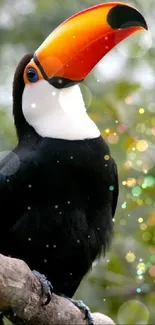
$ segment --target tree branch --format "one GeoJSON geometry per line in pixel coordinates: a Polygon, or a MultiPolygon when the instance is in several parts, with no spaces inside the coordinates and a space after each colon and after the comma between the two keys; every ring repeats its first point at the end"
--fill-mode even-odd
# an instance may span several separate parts
{"type": "MultiPolygon", "coordinates": [[[[87,320],[84,320],[84,314],[68,300],[53,294],[52,299],[48,306],[43,307],[42,304],[43,300],[42,295],[41,285],[38,279],[34,275],[26,264],[21,260],[8,257],[0,254],[0,309],[8,319],[10,319],[15,325],[78,325],[76,324],[84,325],[88,324],[87,320]]],[[[114,325],[113,321],[108,317],[99,313],[94,313],[93,315],[95,325],[114,325]]]]}

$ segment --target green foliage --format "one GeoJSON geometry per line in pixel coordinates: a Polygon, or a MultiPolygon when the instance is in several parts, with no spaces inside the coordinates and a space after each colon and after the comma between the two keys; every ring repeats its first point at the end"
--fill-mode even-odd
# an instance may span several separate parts
{"type": "MultiPolygon", "coordinates": [[[[154,163],[155,159],[155,124],[154,59],[154,47],[140,49],[139,35],[136,39],[131,38],[117,48],[111,51],[103,61],[108,59],[115,63],[114,67],[119,66],[123,60],[123,68],[111,76],[111,68],[104,66],[102,80],[97,82],[98,73],[94,70],[81,85],[81,89],[84,96],[88,113],[99,127],[110,148],[111,153],[118,165],[120,190],[119,198],[114,225],[115,233],[110,249],[102,259],[93,265],[92,269],[82,282],[76,293],[75,298],[81,299],[91,307],[92,311],[100,311],[112,317],[117,324],[153,324],[155,317],[155,296],[154,291],[155,269],[155,206],[154,199],[155,187],[154,183],[155,175],[154,163]],[[127,55],[122,54],[124,47],[129,49],[127,55]],[[104,73],[109,71],[110,76],[104,73]]],[[[0,63],[1,67],[0,84],[0,143],[0,151],[10,150],[17,142],[9,97],[11,90],[14,70],[19,60],[26,52],[35,50],[56,26],[75,12],[101,2],[90,0],[31,0],[27,1],[15,0],[13,6],[10,0],[0,0],[0,7],[2,17],[0,27],[0,63]],[[3,102],[3,94],[9,87],[8,98],[3,102]]],[[[154,20],[153,15],[153,0],[146,2],[136,0],[132,2],[146,17],[150,26],[154,20]]]]}
{"type": "Polygon", "coordinates": [[[116,84],[114,90],[117,100],[122,100],[126,98],[126,97],[131,95],[133,93],[139,90],[141,86],[140,83],[131,83],[126,80],[122,80],[116,84]]]}

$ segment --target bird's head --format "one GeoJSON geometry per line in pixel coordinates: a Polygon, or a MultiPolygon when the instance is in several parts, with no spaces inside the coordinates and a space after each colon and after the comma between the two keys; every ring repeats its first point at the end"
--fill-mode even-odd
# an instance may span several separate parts
{"type": "MultiPolygon", "coordinates": [[[[60,138],[62,137],[71,139],[78,138],[75,134],[69,135],[73,120],[77,121],[81,119],[82,125],[82,118],[85,114],[85,110],[81,93],[77,84],[83,81],[101,59],[113,48],[119,43],[134,33],[148,28],[145,20],[141,13],[131,6],[120,2],[113,2],[98,5],[80,12],[68,19],[54,30],[34,53],[26,57],[18,67],[14,83],[14,94],[15,96],[16,84],[20,70],[23,85],[21,106],[23,115],[28,124],[32,127],[42,136],[54,136],[60,138]]],[[[16,118],[16,108],[14,104],[14,114],[16,118]]],[[[86,123],[85,128],[87,127],[87,123],[83,119],[83,124],[86,123]]],[[[73,126],[75,131],[77,122],[73,126]]],[[[82,137],[89,136],[83,133],[82,137]]]]}

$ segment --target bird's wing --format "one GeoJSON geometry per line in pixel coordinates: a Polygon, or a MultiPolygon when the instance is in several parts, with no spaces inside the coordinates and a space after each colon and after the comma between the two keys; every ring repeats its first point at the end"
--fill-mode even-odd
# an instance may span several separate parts
{"type": "Polygon", "coordinates": [[[80,283],[85,273],[91,268],[92,264],[97,257],[100,257],[102,251],[105,253],[109,247],[111,240],[113,232],[113,218],[115,214],[117,205],[118,195],[119,190],[118,181],[117,167],[112,157],[108,161],[104,160],[104,156],[107,151],[101,150],[101,155],[95,161],[96,165],[94,164],[95,167],[89,169],[88,166],[84,173],[88,173],[87,181],[88,185],[88,209],[84,213],[87,220],[88,229],[82,222],[79,225],[79,233],[78,235],[83,243],[82,249],[80,249],[80,254],[75,257],[75,263],[72,261],[73,264],[76,264],[79,255],[79,264],[78,273],[75,281],[72,280],[72,284],[69,289],[70,290],[69,294],[73,295],[80,283]]]}
{"type": "Polygon", "coordinates": [[[91,182],[89,185],[89,191],[90,197],[88,207],[87,219],[93,230],[95,234],[96,247],[99,253],[103,247],[104,251],[105,251],[111,241],[112,236],[113,232],[113,219],[116,211],[118,199],[119,189],[118,176],[116,163],[111,156],[107,147],[103,142],[103,146],[100,147],[100,153],[97,160],[95,159],[96,164],[94,168],[90,172],[91,178],[90,176],[91,182]]]}

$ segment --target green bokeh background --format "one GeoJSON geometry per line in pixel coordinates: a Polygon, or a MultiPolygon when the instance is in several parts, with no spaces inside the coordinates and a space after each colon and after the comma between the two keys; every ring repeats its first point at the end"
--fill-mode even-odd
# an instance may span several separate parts
{"type": "MultiPolygon", "coordinates": [[[[149,32],[139,33],[126,40],[115,48],[98,64],[81,85],[81,87],[89,114],[99,127],[110,147],[111,153],[118,165],[120,192],[117,210],[115,217],[115,233],[109,252],[98,261],[94,262],[92,269],[82,282],[74,297],[80,299],[90,306],[92,311],[97,311],[107,314],[118,324],[155,324],[155,221],[155,178],[155,170],[154,166],[155,158],[155,57],[155,25],[154,21],[155,9],[154,0],[143,1],[137,0],[127,2],[135,6],[142,12],[146,19],[149,27],[149,32]]],[[[35,50],[56,26],[70,16],[78,11],[101,2],[94,0],[10,0],[0,0],[0,152],[11,150],[17,142],[12,113],[12,79],[17,64],[25,53],[35,50]]]]}

